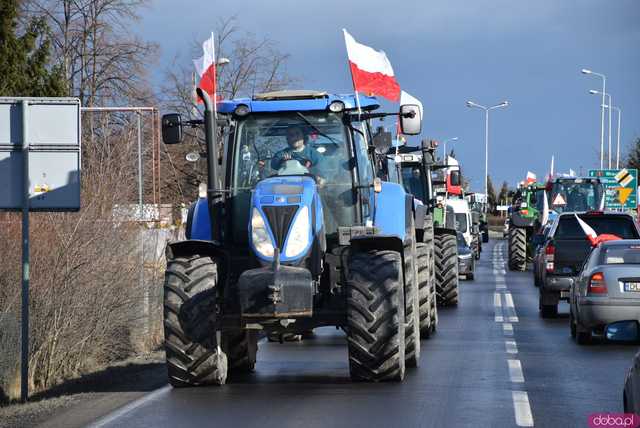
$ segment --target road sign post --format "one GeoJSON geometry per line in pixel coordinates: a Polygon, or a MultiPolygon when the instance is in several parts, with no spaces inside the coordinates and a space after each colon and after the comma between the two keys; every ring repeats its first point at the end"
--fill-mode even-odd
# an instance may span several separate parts
{"type": "Polygon", "coordinates": [[[80,209],[80,160],[81,152],[80,115],[80,101],[74,98],[48,98],[0,97],[0,183],[0,210],[22,211],[21,337],[21,401],[28,400],[29,353],[29,304],[30,264],[29,211],[76,211],[80,209]]]}
{"type": "Polygon", "coordinates": [[[638,204],[638,170],[625,168],[621,169],[613,169],[589,170],[589,176],[599,178],[603,184],[605,189],[605,208],[613,210],[637,210],[638,204]]]}

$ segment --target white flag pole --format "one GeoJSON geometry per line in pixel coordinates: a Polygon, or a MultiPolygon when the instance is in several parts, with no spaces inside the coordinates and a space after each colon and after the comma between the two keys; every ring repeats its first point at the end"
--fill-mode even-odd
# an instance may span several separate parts
{"type": "MultiPolygon", "coordinates": [[[[217,120],[217,66],[215,47],[215,43],[214,34],[215,33],[211,32],[211,45],[213,52],[213,68],[214,72],[213,79],[213,104],[214,116],[217,120]]],[[[218,132],[215,129],[214,132],[218,132]]]]}

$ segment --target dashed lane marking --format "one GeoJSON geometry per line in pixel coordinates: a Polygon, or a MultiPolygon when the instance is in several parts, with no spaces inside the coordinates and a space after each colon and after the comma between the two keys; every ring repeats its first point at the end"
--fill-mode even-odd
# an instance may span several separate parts
{"type": "Polygon", "coordinates": [[[521,427],[533,427],[534,425],[533,418],[529,401],[527,392],[523,391],[512,391],[512,397],[514,408],[516,424],[521,427]]]}
{"type": "Polygon", "coordinates": [[[524,377],[521,365],[520,360],[512,359],[507,360],[508,364],[509,372],[510,379],[512,383],[524,383],[524,377]]]}
{"type": "Polygon", "coordinates": [[[515,341],[513,340],[508,340],[506,341],[505,342],[505,349],[508,354],[517,354],[518,352],[517,345],[515,341]]]}

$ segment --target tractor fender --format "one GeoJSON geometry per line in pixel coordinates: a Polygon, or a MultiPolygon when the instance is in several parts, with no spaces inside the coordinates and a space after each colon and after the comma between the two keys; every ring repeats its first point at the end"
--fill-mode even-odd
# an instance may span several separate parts
{"type": "Polygon", "coordinates": [[[388,182],[382,182],[382,188],[380,192],[375,194],[376,200],[374,218],[374,224],[384,236],[395,236],[399,238],[402,243],[405,240],[413,214],[413,197],[407,194],[402,185],[388,182]],[[399,212],[400,208],[404,212],[399,212]]]}
{"type": "Polygon", "coordinates": [[[230,256],[227,250],[221,247],[217,242],[191,239],[187,240],[168,242],[165,251],[166,259],[170,260],[181,257],[188,257],[194,255],[209,256],[218,260],[218,282],[224,284],[227,277],[227,272],[230,272],[230,256]]]}
{"type": "Polygon", "coordinates": [[[535,217],[525,217],[517,212],[513,212],[510,219],[510,225],[520,228],[524,228],[533,227],[535,223],[536,219],[535,217]]]}
{"type": "Polygon", "coordinates": [[[389,250],[396,251],[403,255],[404,248],[404,244],[402,240],[396,236],[390,235],[376,235],[368,236],[364,235],[362,236],[353,237],[350,242],[351,247],[351,251],[389,250]]]}
{"type": "Polygon", "coordinates": [[[211,240],[212,235],[211,232],[211,220],[207,198],[198,198],[190,207],[188,211],[185,233],[187,240],[201,240],[206,241],[211,240]]]}
{"type": "Polygon", "coordinates": [[[447,228],[435,227],[434,230],[434,234],[437,235],[449,235],[456,236],[456,231],[453,229],[447,228]]]}

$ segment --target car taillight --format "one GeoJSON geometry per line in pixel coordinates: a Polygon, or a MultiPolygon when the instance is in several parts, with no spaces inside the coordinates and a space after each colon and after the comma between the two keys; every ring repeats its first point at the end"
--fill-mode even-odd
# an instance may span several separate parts
{"type": "Polygon", "coordinates": [[[555,248],[553,244],[548,244],[545,248],[545,258],[546,270],[547,272],[551,272],[554,270],[554,266],[555,248]]]}
{"type": "Polygon", "coordinates": [[[607,288],[604,276],[601,272],[595,272],[591,277],[589,281],[588,290],[587,290],[589,294],[607,294],[607,288]]]}

